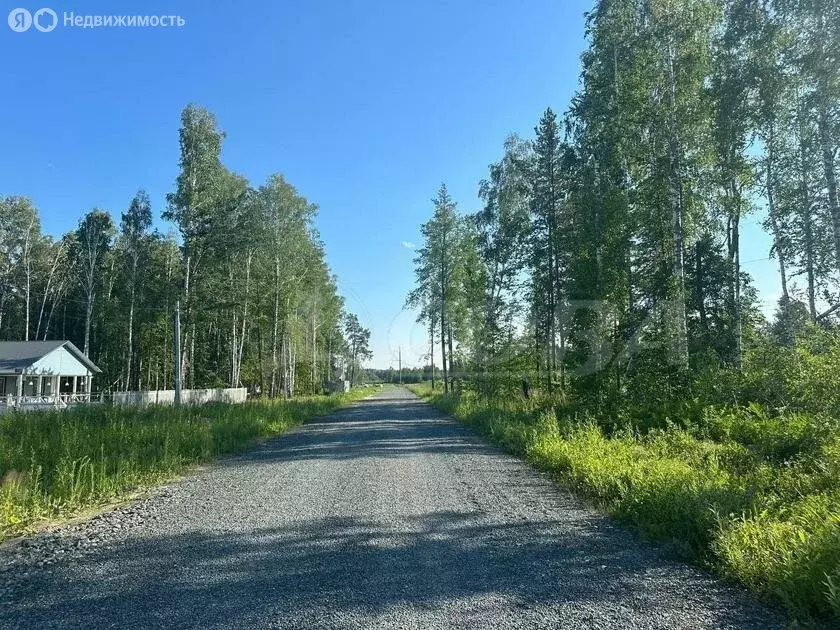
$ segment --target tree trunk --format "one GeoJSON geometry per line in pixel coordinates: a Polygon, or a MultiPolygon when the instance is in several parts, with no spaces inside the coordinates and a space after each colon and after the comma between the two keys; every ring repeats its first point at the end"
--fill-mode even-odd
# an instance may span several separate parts
{"type": "Polygon", "coordinates": [[[27,262],[26,267],[25,303],[25,330],[24,337],[27,342],[29,339],[30,317],[30,307],[31,285],[31,263],[27,262]]]}
{"type": "Polygon", "coordinates": [[[554,217],[553,196],[550,194],[549,206],[547,210],[548,236],[548,267],[549,275],[548,282],[549,286],[548,307],[548,336],[547,359],[547,387],[549,395],[553,395],[553,379],[556,368],[556,359],[555,355],[556,335],[555,321],[556,309],[555,295],[554,244],[554,217]]]}
{"type": "Polygon", "coordinates": [[[41,327],[45,308],[52,284],[53,279],[58,267],[59,262],[63,251],[63,244],[59,244],[58,249],[52,263],[45,288],[40,310],[35,335],[36,340],[40,337],[41,327]]]}
{"type": "Polygon", "coordinates": [[[192,304],[190,299],[192,264],[191,257],[188,253],[185,261],[186,267],[184,293],[185,318],[187,322],[185,339],[181,353],[181,374],[182,382],[185,382],[186,376],[192,372],[189,369],[189,351],[190,345],[189,341],[190,333],[190,325],[192,318],[192,304]]]}
{"type": "Polygon", "coordinates": [[[131,286],[130,293],[130,304],[127,335],[127,351],[126,372],[125,391],[129,391],[131,386],[131,368],[133,357],[133,325],[135,305],[137,269],[138,265],[138,257],[135,255],[132,261],[131,286]]]}
{"type": "MultiPolygon", "coordinates": [[[[835,105],[836,95],[831,93],[830,78],[836,76],[836,67],[832,66],[831,34],[826,28],[826,12],[817,11],[818,20],[816,38],[819,45],[816,60],[818,69],[816,86],[817,106],[817,122],[825,184],[828,196],[828,208],[832,223],[835,263],[836,270],[840,271],[840,209],[838,202],[837,180],[834,168],[835,149],[831,139],[832,125],[838,121],[830,119],[830,108],[835,105]]],[[[822,5],[818,2],[817,9],[822,5]]]]}
{"type": "Polygon", "coordinates": [[[435,387],[435,378],[434,355],[434,332],[435,328],[434,324],[434,320],[432,316],[430,316],[430,351],[431,373],[432,390],[434,391],[435,387]]]}
{"type": "Polygon", "coordinates": [[[115,257],[111,257],[111,264],[109,272],[108,287],[106,298],[106,302],[110,302],[113,292],[114,283],[116,278],[116,275],[114,271],[115,263],[115,257]]]}
{"type": "MultiPolygon", "coordinates": [[[[448,347],[449,369],[449,374],[450,380],[454,380],[455,376],[454,360],[453,343],[453,337],[451,323],[448,326],[448,347]]],[[[450,391],[454,390],[453,389],[453,383],[450,383],[450,391]]]]}
{"type": "Polygon", "coordinates": [[[263,355],[263,347],[262,326],[258,325],[256,328],[257,332],[258,354],[260,385],[260,397],[265,396],[265,377],[263,355]]]}
{"type": "Polygon", "coordinates": [[[237,350],[235,383],[233,387],[237,387],[241,385],[241,370],[244,353],[244,349],[247,327],[247,322],[249,302],[252,253],[248,252],[246,259],[246,269],[245,292],[245,296],[243,308],[241,331],[239,338],[239,345],[237,350]]]}
{"type": "MultiPolygon", "coordinates": [[[[62,281],[54,292],[55,296],[51,304],[50,310],[48,314],[46,323],[44,327],[44,331],[43,340],[47,340],[55,310],[58,305],[59,299],[63,292],[64,283],[62,281]]],[[[62,338],[66,338],[62,330],[62,338]]]]}
{"type": "Polygon", "coordinates": [[[294,344],[291,335],[291,331],[290,331],[287,345],[288,351],[288,377],[286,398],[293,398],[295,391],[296,360],[294,344]]]}
{"type": "Polygon", "coordinates": [[[277,391],[278,351],[279,314],[280,280],[280,264],[279,257],[275,255],[275,291],[273,332],[272,341],[272,367],[270,383],[270,396],[275,398],[277,391]]]}
{"type": "Polygon", "coordinates": [[[231,331],[230,354],[231,365],[230,380],[230,387],[236,387],[236,371],[237,365],[238,343],[237,339],[238,323],[237,310],[235,304],[231,310],[231,331]]]}
{"type": "Polygon", "coordinates": [[[133,324],[135,304],[134,303],[134,289],[132,286],[131,298],[128,322],[127,343],[127,351],[126,374],[125,391],[130,391],[131,375],[131,369],[133,349],[133,324]]]}
{"type": "Polygon", "coordinates": [[[279,349],[280,355],[279,357],[278,394],[284,398],[287,390],[287,356],[285,332],[283,332],[279,342],[279,349]]]}
{"type": "Polygon", "coordinates": [[[785,304],[789,303],[789,295],[787,281],[786,263],[781,231],[776,214],[773,177],[773,168],[775,157],[775,130],[771,124],[768,135],[766,165],[766,191],[768,206],[768,214],[770,221],[773,240],[773,246],[779,265],[780,281],[782,292],[782,297],[785,304]]]}
{"type": "Polygon", "coordinates": [[[816,322],[817,313],[815,303],[815,263],[810,196],[810,187],[805,140],[804,120],[800,119],[800,156],[800,193],[802,197],[802,213],[805,261],[807,284],[807,292],[809,307],[809,314],[811,322],[816,322]]]}
{"type": "Polygon", "coordinates": [[[806,194],[806,205],[803,211],[803,229],[805,240],[805,261],[807,284],[807,293],[808,299],[810,320],[814,323],[816,322],[817,314],[815,302],[816,288],[813,240],[813,234],[810,210],[806,194]]]}
{"type": "Polygon", "coordinates": [[[675,349],[679,365],[684,368],[688,367],[687,327],[685,303],[684,270],[684,192],[682,173],[682,151],[677,127],[676,98],[676,80],[674,66],[674,53],[673,44],[669,41],[667,55],[670,107],[670,136],[669,145],[672,192],[672,218],[673,240],[673,292],[671,298],[675,302],[672,306],[675,310],[675,349]]]}
{"type": "Polygon", "coordinates": [[[316,313],[313,307],[312,314],[312,324],[311,328],[312,332],[312,388],[313,394],[318,394],[317,377],[317,362],[316,339],[316,334],[317,330],[316,323],[316,313]]]}
{"type": "Polygon", "coordinates": [[[28,228],[23,251],[23,261],[25,272],[25,321],[24,340],[29,341],[31,299],[32,255],[32,242],[33,236],[32,232],[36,221],[33,217],[28,228]]]}
{"type": "Polygon", "coordinates": [[[189,362],[190,369],[189,372],[189,387],[194,389],[195,385],[194,363],[195,351],[196,323],[193,321],[190,327],[189,335],[190,337],[189,362]]]}
{"type": "Polygon", "coordinates": [[[91,316],[92,316],[94,294],[92,288],[89,288],[87,292],[86,313],[85,321],[84,344],[84,354],[89,357],[91,316]]]}
{"type": "Polygon", "coordinates": [[[828,195],[829,209],[833,228],[835,263],[836,268],[840,271],[840,207],[838,207],[838,197],[836,176],[834,170],[834,149],[831,145],[828,116],[824,108],[821,108],[818,122],[823,168],[828,195]]]}
{"type": "Polygon", "coordinates": [[[696,292],[696,298],[700,320],[701,327],[704,337],[704,341],[708,342],[709,336],[708,317],[705,302],[705,294],[703,282],[702,249],[702,242],[698,241],[695,246],[696,260],[696,284],[695,288],[696,292]]]}
{"type": "Polygon", "coordinates": [[[730,234],[729,241],[730,247],[729,254],[731,270],[731,293],[734,334],[734,353],[733,362],[739,370],[742,364],[742,328],[741,305],[740,256],[740,248],[739,244],[740,236],[740,193],[737,189],[735,183],[731,183],[731,199],[735,206],[730,217],[730,234]]]}
{"type": "Polygon", "coordinates": [[[443,375],[444,391],[446,394],[449,390],[448,371],[447,363],[446,348],[445,308],[442,306],[440,315],[441,319],[441,325],[440,329],[441,341],[442,363],[443,375]]]}
{"type": "Polygon", "coordinates": [[[327,340],[327,348],[325,370],[326,378],[325,380],[329,383],[333,383],[334,375],[332,367],[332,360],[333,356],[332,349],[333,333],[329,333],[327,340]]]}

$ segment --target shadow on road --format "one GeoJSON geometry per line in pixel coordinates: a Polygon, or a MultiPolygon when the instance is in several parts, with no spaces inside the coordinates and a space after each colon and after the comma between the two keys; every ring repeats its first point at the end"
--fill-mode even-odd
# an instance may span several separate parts
{"type": "MultiPolygon", "coordinates": [[[[650,586],[662,570],[632,550],[599,543],[597,532],[577,532],[573,537],[559,538],[549,524],[478,525],[467,513],[443,512],[405,520],[392,526],[350,518],[331,518],[299,522],[292,526],[227,535],[191,533],[136,541],[107,552],[95,553],[32,584],[32,597],[18,599],[7,612],[12,618],[25,619],[29,628],[56,624],[65,627],[127,627],[159,624],[166,627],[245,627],[252,621],[271,619],[289,626],[319,624],[330,618],[378,615],[397,605],[432,609],[457,600],[467,607],[501,599],[527,608],[544,604],[629,612],[641,606],[655,610],[657,589],[650,586]],[[50,598],[36,597],[37,592],[50,593],[50,598]]],[[[723,610],[720,625],[736,621],[723,610]]],[[[692,593],[690,576],[680,589],[692,593]]],[[[688,611],[693,606],[690,596],[683,601],[688,611]]],[[[703,579],[702,590],[708,595],[709,582],[703,579]]]]}

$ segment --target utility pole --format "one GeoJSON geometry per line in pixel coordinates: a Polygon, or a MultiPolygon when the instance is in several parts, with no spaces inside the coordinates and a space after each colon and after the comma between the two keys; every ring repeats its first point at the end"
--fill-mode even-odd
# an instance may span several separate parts
{"type": "Polygon", "coordinates": [[[399,375],[399,383],[401,386],[402,382],[401,361],[401,347],[402,346],[398,347],[398,355],[399,375]]]}
{"type": "Polygon", "coordinates": [[[174,397],[174,404],[177,406],[181,404],[181,390],[182,386],[181,365],[181,346],[180,323],[180,300],[177,299],[174,316],[174,388],[175,392],[174,397]]]}

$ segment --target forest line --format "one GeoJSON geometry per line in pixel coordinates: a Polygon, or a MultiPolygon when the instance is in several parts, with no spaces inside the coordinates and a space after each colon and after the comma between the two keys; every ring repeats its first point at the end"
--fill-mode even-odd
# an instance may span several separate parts
{"type": "Polygon", "coordinates": [[[835,628],[840,617],[840,387],[840,214],[836,183],[840,125],[840,2],[792,0],[598,0],[587,18],[580,87],[562,117],[547,108],[530,138],[508,137],[502,155],[479,185],[482,209],[461,214],[445,185],[438,190],[415,262],[416,283],[407,300],[428,332],[429,361],[424,369],[400,376],[408,381],[435,379],[438,367],[444,380],[410,387],[491,439],[545,471],[649,538],[666,540],[671,548],[785,606],[794,622],[835,628]],[[759,217],[771,239],[780,296],[772,317],[766,318],[741,254],[744,217],[759,217]]]}
{"type": "Polygon", "coordinates": [[[96,207],[82,216],[77,228],[57,239],[41,233],[39,212],[29,197],[0,197],[0,340],[24,341],[59,338],[73,340],[104,372],[93,385],[101,391],[172,388],[174,375],[173,320],[176,304],[180,304],[182,333],[180,362],[184,387],[243,387],[273,397],[320,393],[331,376],[335,356],[346,359],[348,376],[357,377],[361,362],[370,356],[370,333],[353,314],[346,311],[314,222],[318,209],[278,173],[259,186],[252,186],[245,177],[230,171],[220,160],[224,136],[211,112],[191,104],[181,114],[179,175],[160,216],[176,228],[164,234],[153,228],[153,209],[148,195],[140,189],[116,223],[110,212],[96,207]]]}
{"type": "Polygon", "coordinates": [[[751,347],[764,340],[788,347],[811,327],[835,331],[840,317],[840,207],[837,200],[836,163],[840,133],[840,27],[840,9],[832,2],[805,3],[792,0],[692,0],[649,2],[598,1],[587,17],[588,48],[582,55],[581,86],[562,118],[547,108],[529,140],[512,135],[504,143],[504,154],[478,186],[483,209],[460,215],[444,184],[433,199],[433,216],[422,228],[424,243],[415,262],[417,282],[407,302],[418,309],[448,386],[448,373],[491,373],[502,364],[519,378],[527,372],[550,392],[568,392],[567,371],[586,372],[577,384],[601,395],[623,391],[642,362],[673,386],[686,387],[693,374],[711,365],[740,370],[751,347]],[[772,321],[766,321],[741,253],[742,220],[759,214],[773,244],[768,254],[777,262],[780,299],[772,321]]]}

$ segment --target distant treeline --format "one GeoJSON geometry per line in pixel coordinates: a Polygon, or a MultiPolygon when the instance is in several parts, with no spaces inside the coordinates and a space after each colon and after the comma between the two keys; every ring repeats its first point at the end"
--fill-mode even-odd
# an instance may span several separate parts
{"type": "Polygon", "coordinates": [[[165,389],[173,386],[175,309],[180,304],[182,338],[180,360],[185,387],[242,386],[274,396],[316,392],[330,376],[332,357],[341,353],[351,360],[351,369],[369,355],[369,334],[352,315],[346,314],[314,223],[317,207],[304,198],[278,173],[257,188],[225,167],[220,160],[223,137],[211,112],[191,104],[182,112],[180,134],[180,172],[161,215],[177,229],[164,234],[152,228],[153,208],[142,190],[129,200],[117,223],[109,212],[95,207],[80,218],[77,228],[58,239],[41,233],[39,214],[29,197],[0,197],[0,340],[71,339],[104,370],[94,385],[102,389],[165,389]]]}
{"type": "MultiPolygon", "coordinates": [[[[368,368],[365,371],[370,382],[375,383],[379,382],[386,383],[418,383],[432,380],[432,373],[431,366],[428,365],[423,367],[407,368],[400,370],[396,368],[382,369],[374,369],[368,368]]],[[[436,374],[436,378],[439,378],[439,368],[436,374]]]]}
{"type": "Polygon", "coordinates": [[[840,207],[836,188],[840,135],[840,3],[787,0],[697,0],[625,2],[601,0],[587,16],[588,49],[582,55],[581,86],[561,119],[549,108],[538,121],[533,139],[507,138],[503,155],[477,187],[485,207],[471,215],[460,214],[445,185],[438,190],[431,219],[422,226],[424,241],[416,259],[416,286],[407,303],[419,310],[446,381],[449,372],[497,373],[500,365],[519,380],[525,372],[550,392],[566,395],[575,390],[597,399],[619,402],[629,392],[639,392],[640,402],[658,398],[664,392],[688,392],[692,379],[712,365],[742,371],[750,348],[767,340],[789,348],[809,328],[836,330],[840,313],[840,207]],[[778,303],[769,323],[748,271],[741,242],[743,221],[760,222],[770,235],[769,255],[778,261],[778,303]]]}

